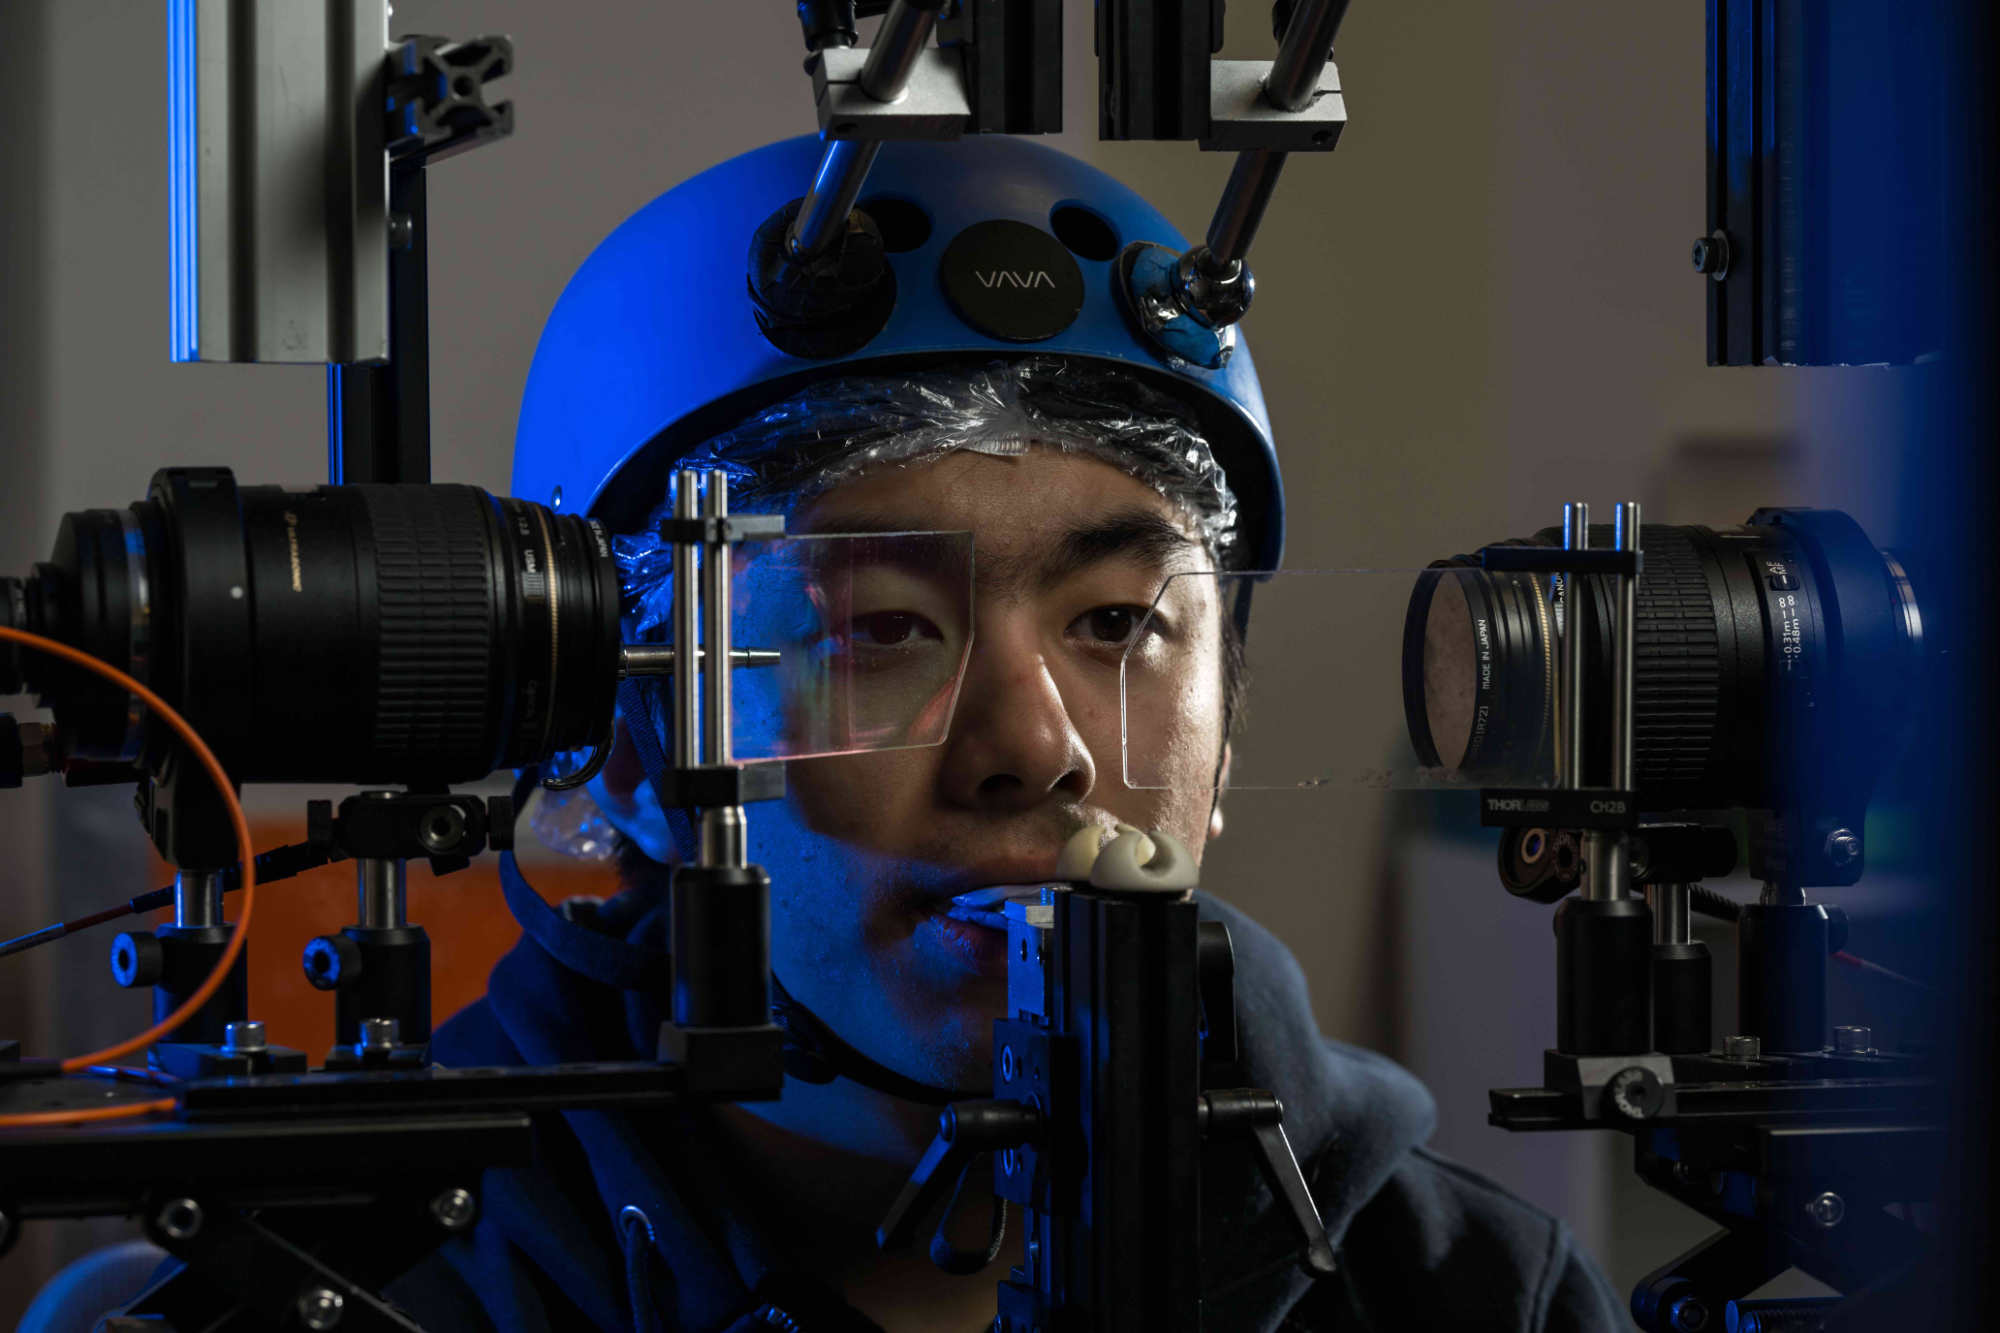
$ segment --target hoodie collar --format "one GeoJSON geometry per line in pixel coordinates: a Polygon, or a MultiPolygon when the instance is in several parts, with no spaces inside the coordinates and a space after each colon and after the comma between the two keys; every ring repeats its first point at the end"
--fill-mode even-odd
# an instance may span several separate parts
{"type": "MultiPolygon", "coordinates": [[[[1233,907],[1204,895],[1201,915],[1228,925],[1234,950],[1241,1062],[1249,1084],[1275,1091],[1286,1108],[1285,1129],[1337,1252],[1353,1220],[1435,1127],[1435,1103],[1414,1076],[1381,1055],[1325,1039],[1317,1029],[1303,972],[1272,934],[1233,907]]],[[[530,1063],[629,1058],[651,1050],[665,1005],[668,962],[665,907],[659,894],[638,887],[601,906],[581,899],[558,912],[533,892],[509,853],[500,865],[508,905],[537,949],[518,948],[496,968],[490,992],[495,1014],[530,1063]]],[[[634,1205],[651,1221],[659,1251],[675,1270],[674,1300],[686,1328],[722,1328],[774,1269],[774,1250],[731,1189],[712,1151],[684,1151],[691,1137],[713,1133],[697,1113],[655,1117],[566,1112],[587,1154],[599,1193],[614,1219],[634,1205]],[[673,1138],[683,1150],[660,1151],[673,1138]]],[[[1310,1280],[1296,1265],[1304,1242],[1244,1152],[1233,1167],[1205,1171],[1204,1269],[1221,1277],[1206,1298],[1281,1310],[1296,1302],[1310,1280]]]]}

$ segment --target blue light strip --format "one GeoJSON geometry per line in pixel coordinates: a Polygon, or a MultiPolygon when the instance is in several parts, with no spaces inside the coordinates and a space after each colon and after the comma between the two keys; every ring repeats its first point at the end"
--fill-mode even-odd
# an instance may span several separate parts
{"type": "Polygon", "coordinates": [[[170,277],[170,359],[175,362],[200,360],[198,263],[199,205],[197,26],[199,0],[169,0],[167,41],[169,69],[168,116],[170,277]]]}

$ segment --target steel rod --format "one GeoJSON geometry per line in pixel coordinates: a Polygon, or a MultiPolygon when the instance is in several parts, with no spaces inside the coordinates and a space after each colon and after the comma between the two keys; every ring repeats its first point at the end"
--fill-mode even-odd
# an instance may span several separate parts
{"type": "Polygon", "coordinates": [[[1265,85],[1265,97],[1275,108],[1292,113],[1309,106],[1330,55],[1338,28],[1349,0],[1308,0],[1296,10],[1288,24],[1265,85]]]}
{"type": "MultiPolygon", "coordinates": [[[[731,561],[729,543],[719,541],[705,543],[702,555],[703,649],[700,671],[703,677],[704,727],[706,738],[705,763],[720,765],[733,762],[733,746],[730,731],[731,705],[731,561]]],[[[722,518],[728,515],[727,474],[719,469],[709,471],[704,514],[710,518],[722,518]]]]}
{"type": "Polygon", "coordinates": [[[941,8],[942,0],[922,0],[921,4],[907,0],[894,0],[884,17],[868,53],[859,81],[860,89],[876,102],[891,103],[903,96],[919,57],[928,44],[941,8]]]}
{"type": "MultiPolygon", "coordinates": [[[[1583,711],[1585,698],[1583,674],[1584,651],[1582,582],[1576,574],[1562,574],[1563,618],[1557,711],[1557,775],[1560,785],[1573,788],[1583,786],[1583,711]]],[[[1580,501],[1566,503],[1563,508],[1563,544],[1565,550],[1588,550],[1588,504],[1580,501]]]]}
{"type": "Polygon", "coordinates": [[[1211,273],[1221,273],[1247,257],[1288,155],[1283,150],[1253,149],[1239,153],[1206,235],[1207,266],[1211,273]]]}
{"type": "Polygon", "coordinates": [[[1654,884],[1645,887],[1645,896],[1653,912],[1653,939],[1656,944],[1687,944],[1692,942],[1690,906],[1690,886],[1686,884],[1654,884]]]}
{"type": "MultiPolygon", "coordinates": [[[[700,684],[695,664],[699,630],[698,583],[698,543],[676,541],[673,564],[674,671],[673,676],[674,761],[677,768],[694,768],[699,758],[700,684]]],[[[675,516],[680,519],[698,518],[698,473],[684,468],[677,473],[675,487],[675,516]]]]}
{"type": "MultiPolygon", "coordinates": [[[[676,651],[674,645],[640,644],[624,644],[621,649],[620,678],[657,676],[670,677],[674,674],[676,651]]],[[[736,668],[776,666],[782,661],[780,651],[765,649],[731,649],[730,660],[736,668]]],[[[697,647],[694,651],[698,669],[706,657],[706,649],[697,647]]]]}
{"type": "Polygon", "coordinates": [[[174,883],[174,910],[176,927],[188,929],[215,927],[223,924],[223,874],[219,871],[183,871],[177,874],[174,883]]]}
{"type": "Polygon", "coordinates": [[[842,233],[881,146],[874,140],[837,139],[826,142],[811,186],[791,224],[787,237],[788,252],[797,260],[809,260],[827,251],[842,233]]]}
{"type": "MultiPolygon", "coordinates": [[[[811,260],[832,248],[842,233],[880,148],[879,140],[831,139],[826,142],[811,186],[787,232],[787,251],[797,260],[811,260]]],[[[888,10],[870,48],[858,81],[861,91],[876,102],[891,103],[903,96],[919,57],[930,41],[943,0],[896,0],[888,10]]]]}
{"type": "Polygon", "coordinates": [[[357,858],[357,926],[368,929],[400,929],[407,925],[407,890],[406,863],[401,858],[357,858]]]}

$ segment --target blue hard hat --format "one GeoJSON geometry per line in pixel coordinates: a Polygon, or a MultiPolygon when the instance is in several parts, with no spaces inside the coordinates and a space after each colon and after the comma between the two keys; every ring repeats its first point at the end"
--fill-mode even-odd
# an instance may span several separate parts
{"type": "Polygon", "coordinates": [[[759,328],[745,278],[752,237],[769,216],[804,192],[820,159],[820,139],[804,135],[735,157],[683,183],[639,210],[597,247],[570,281],[544,328],[529,375],[517,431],[512,488],[517,497],[603,517],[614,529],[632,530],[665,498],[671,468],[694,446],[759,409],[829,376],[1048,355],[1109,362],[1185,405],[1205,433],[1237,497],[1244,567],[1275,569],[1283,547],[1282,488],[1266,410],[1247,346],[1216,371],[1161,358],[1130,329],[1113,293],[1113,262],[1120,248],[1138,240],[1184,249],[1185,237],[1136,193],[1096,168],[1049,147],[1005,136],[883,144],[861,197],[861,208],[880,218],[895,284],[895,307],[878,334],[847,356],[808,360],[779,351],[759,328]],[[1059,330],[980,327],[981,313],[948,291],[942,267],[948,247],[981,223],[1026,224],[1062,246],[1081,278],[1081,309],[1059,330]]]}

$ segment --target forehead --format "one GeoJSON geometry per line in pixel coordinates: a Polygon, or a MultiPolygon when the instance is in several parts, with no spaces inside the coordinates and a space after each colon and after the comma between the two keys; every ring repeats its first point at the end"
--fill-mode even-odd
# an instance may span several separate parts
{"type": "Polygon", "coordinates": [[[1075,566],[1114,558],[1164,569],[1207,568],[1207,555],[1180,508],[1146,484],[1102,461],[1033,447],[1022,455],[996,456],[960,451],[923,464],[884,467],[843,483],[808,504],[787,526],[799,532],[971,530],[977,562],[985,571],[1056,563],[1075,566]]]}

